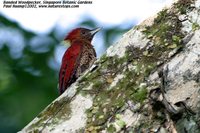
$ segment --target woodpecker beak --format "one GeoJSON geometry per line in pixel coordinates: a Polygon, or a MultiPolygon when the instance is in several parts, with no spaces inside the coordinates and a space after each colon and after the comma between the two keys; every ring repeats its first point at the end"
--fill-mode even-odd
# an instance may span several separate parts
{"type": "Polygon", "coordinates": [[[101,30],[101,27],[97,27],[99,28],[96,28],[92,30],[89,32],[91,36],[94,36],[97,32],[101,30]]]}

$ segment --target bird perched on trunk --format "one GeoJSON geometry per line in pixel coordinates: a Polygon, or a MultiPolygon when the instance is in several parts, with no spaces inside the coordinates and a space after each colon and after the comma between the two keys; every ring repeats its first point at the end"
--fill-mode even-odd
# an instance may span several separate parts
{"type": "Polygon", "coordinates": [[[70,47],[66,50],[62,59],[62,62],[59,74],[59,90],[61,95],[72,83],[76,81],[76,80],[81,74],[82,73],[92,65],[96,59],[96,54],[95,50],[92,45],[91,42],[94,36],[100,29],[101,28],[98,28],[91,30],[84,28],[77,28],[73,30],[65,37],[64,41],[68,41],[70,43],[70,47]]]}

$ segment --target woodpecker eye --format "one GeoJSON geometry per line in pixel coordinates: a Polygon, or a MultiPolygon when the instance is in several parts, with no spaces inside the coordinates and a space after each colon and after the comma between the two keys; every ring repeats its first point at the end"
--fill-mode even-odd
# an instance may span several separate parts
{"type": "Polygon", "coordinates": [[[81,33],[84,35],[87,33],[84,31],[81,33]]]}

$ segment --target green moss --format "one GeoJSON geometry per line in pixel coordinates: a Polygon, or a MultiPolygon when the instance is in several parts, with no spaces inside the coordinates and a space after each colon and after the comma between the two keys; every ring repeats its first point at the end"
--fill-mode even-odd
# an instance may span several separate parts
{"type": "Polygon", "coordinates": [[[75,131],[75,133],[84,133],[84,128],[80,128],[80,129],[75,131]]]}
{"type": "Polygon", "coordinates": [[[126,123],[122,120],[117,120],[116,123],[120,128],[121,129],[125,127],[126,125],[126,123]]]}
{"type": "Polygon", "coordinates": [[[87,76],[87,80],[89,81],[94,80],[101,76],[99,69],[98,69],[90,75],[87,76]]]}
{"type": "Polygon", "coordinates": [[[200,25],[197,23],[193,23],[192,26],[192,30],[194,31],[200,29],[200,25]]]}
{"type": "Polygon", "coordinates": [[[139,102],[142,103],[147,97],[148,92],[146,88],[141,88],[139,89],[134,93],[131,95],[133,101],[139,102]]]}
{"type": "MultiPolygon", "coordinates": [[[[125,56],[119,59],[118,56],[108,57],[104,54],[97,63],[102,64],[93,73],[85,78],[84,82],[90,81],[93,85],[91,90],[85,92],[94,97],[93,106],[87,110],[87,120],[86,131],[93,130],[98,131],[105,129],[109,132],[116,131],[112,124],[108,126],[106,125],[109,118],[117,119],[112,116],[116,114],[114,113],[125,105],[127,101],[131,101],[135,103],[139,103],[144,104],[147,98],[148,92],[146,86],[140,86],[141,84],[146,82],[146,79],[153,70],[157,68],[158,62],[164,62],[168,60],[168,55],[173,49],[177,49],[183,46],[182,40],[185,35],[181,32],[182,24],[178,19],[178,13],[187,11],[188,7],[181,7],[181,5],[175,5],[180,6],[177,12],[176,10],[169,11],[166,9],[160,12],[155,20],[153,26],[147,26],[143,32],[151,41],[153,45],[150,43],[145,47],[141,49],[133,46],[128,46],[126,49],[125,56]],[[106,80],[109,76],[113,78],[119,74],[123,74],[124,76],[113,88],[107,89],[110,85],[106,80]]],[[[150,119],[147,123],[143,122],[143,128],[146,124],[149,127],[152,121],[150,119]]],[[[183,4],[183,6],[187,6],[191,4],[183,4]]]]}
{"type": "Polygon", "coordinates": [[[108,126],[110,127],[107,128],[107,132],[109,133],[113,133],[116,132],[116,129],[112,124],[108,126]]]}
{"type": "Polygon", "coordinates": [[[88,80],[87,76],[89,75],[84,75],[79,81],[80,83],[83,82],[84,82],[88,80]]]}
{"type": "Polygon", "coordinates": [[[41,113],[36,117],[39,118],[39,121],[35,122],[37,123],[32,124],[30,128],[41,127],[42,127],[49,124],[48,122],[46,123],[43,122],[45,121],[49,121],[47,120],[51,119],[51,124],[55,124],[59,122],[64,118],[62,117],[66,117],[64,119],[66,120],[71,118],[71,108],[69,102],[71,101],[67,98],[63,98],[58,101],[53,102],[51,105],[46,108],[46,110],[41,113]]]}
{"type": "Polygon", "coordinates": [[[102,63],[106,61],[107,61],[108,58],[106,54],[105,54],[103,55],[102,55],[100,59],[100,63],[102,63]]]}
{"type": "Polygon", "coordinates": [[[177,8],[180,14],[186,14],[189,9],[190,11],[191,7],[190,5],[193,4],[195,0],[180,0],[174,4],[174,8],[175,6],[176,10],[177,8]]]}
{"type": "Polygon", "coordinates": [[[93,88],[97,88],[95,89],[101,88],[103,82],[100,80],[95,80],[93,83],[93,88]]]}
{"type": "MultiPolygon", "coordinates": [[[[185,14],[190,8],[190,5],[194,2],[191,0],[186,0],[182,1],[180,0],[180,1],[175,4],[174,3],[174,8],[170,9],[171,10],[166,9],[162,10],[154,20],[154,21],[153,25],[149,26],[146,26],[144,31],[142,32],[147,36],[145,37],[149,38],[154,45],[154,46],[151,47],[150,50],[144,50],[143,55],[148,57],[150,57],[145,59],[151,59],[154,63],[156,60],[156,62],[160,61],[162,62],[166,60],[167,60],[168,54],[174,49],[179,49],[184,46],[183,42],[182,41],[183,37],[185,36],[181,29],[182,27],[182,23],[178,18],[181,12],[181,14],[185,14]]],[[[199,26],[194,24],[193,25],[193,29],[195,29],[199,26]]]]}
{"type": "MultiPolygon", "coordinates": [[[[119,59],[118,56],[108,57],[105,53],[96,64],[100,64],[97,69],[92,72],[87,74],[81,78],[79,82],[80,84],[79,88],[77,89],[81,94],[86,95],[91,95],[93,98],[93,106],[86,111],[87,117],[87,123],[85,132],[98,132],[101,130],[105,129],[109,132],[115,132],[116,130],[112,124],[108,126],[106,125],[109,118],[118,119],[114,117],[117,111],[118,111],[125,105],[127,101],[131,101],[135,103],[143,103],[146,101],[148,92],[146,87],[140,87],[140,83],[146,82],[146,79],[149,75],[157,66],[157,62],[164,62],[168,60],[168,54],[174,49],[182,47],[183,45],[182,38],[183,40],[184,35],[181,31],[182,25],[181,21],[177,19],[179,14],[184,14],[191,9],[190,6],[193,2],[193,0],[185,0],[183,1],[179,0],[178,4],[174,4],[174,7],[178,9],[170,11],[166,9],[160,12],[155,20],[153,25],[145,27],[145,31],[144,29],[143,32],[153,45],[149,45],[141,49],[133,46],[130,46],[126,48],[125,56],[119,59]],[[109,76],[113,78],[122,73],[124,76],[113,88],[107,89],[110,85],[106,79],[109,76]],[[92,85],[90,90],[82,90],[82,88],[85,88],[92,85]],[[129,68],[130,65],[134,68],[129,68]]],[[[46,126],[43,122],[48,120],[50,116],[52,117],[53,123],[57,123],[59,119],[65,116],[65,120],[70,118],[71,112],[70,103],[69,105],[70,100],[64,97],[63,99],[54,103],[47,108],[46,111],[42,112],[38,117],[40,120],[31,126],[33,128],[46,126]],[[62,110],[56,113],[57,108],[62,108],[62,110]]],[[[139,126],[144,127],[150,127],[152,120],[148,120],[143,122],[144,123],[139,126]]],[[[199,25],[193,22],[192,29],[194,30],[199,29],[199,25]]],[[[118,125],[124,126],[124,123],[120,121],[118,125]]]]}
{"type": "MultiPolygon", "coordinates": [[[[145,88],[141,88],[139,87],[140,83],[143,83],[146,76],[156,67],[155,63],[152,63],[153,60],[149,57],[145,55],[144,56],[142,51],[136,48],[130,47],[132,48],[127,48],[126,55],[125,57],[119,58],[116,56],[112,57],[108,57],[106,62],[103,63],[103,66],[100,66],[98,70],[95,71],[93,75],[88,75],[88,79],[93,83],[92,89],[87,91],[87,93],[94,96],[93,105],[90,109],[87,110],[87,122],[86,131],[92,127],[101,127],[96,131],[99,131],[106,128],[106,123],[109,118],[113,115],[115,115],[115,112],[119,109],[125,105],[126,101],[131,100],[134,102],[140,102],[142,103],[147,97],[147,89],[145,88]],[[107,89],[109,85],[104,78],[104,74],[107,78],[107,74],[112,75],[117,75],[122,73],[124,73],[124,76],[114,87],[108,90],[109,89],[107,89]],[[135,66],[136,66],[136,68],[132,70],[127,67],[128,64],[135,66]],[[137,51],[137,57],[138,56],[140,60],[136,59],[135,54],[137,51]],[[95,76],[97,78],[91,78],[90,76],[94,77],[94,74],[95,75],[102,75],[100,76],[95,76]],[[136,51],[134,54],[134,56],[132,52],[132,51],[136,51]],[[126,71],[124,72],[124,68],[126,71]]],[[[111,125],[108,129],[109,130],[114,130],[111,125]]],[[[156,61],[155,59],[154,62],[156,61]]]]}
{"type": "Polygon", "coordinates": [[[31,132],[28,133],[39,133],[40,132],[39,129],[35,129],[31,132]]]}
{"type": "MultiPolygon", "coordinates": [[[[166,9],[162,11],[158,14],[158,17],[154,20],[154,24],[151,26],[147,26],[143,33],[145,33],[147,37],[153,41],[156,46],[156,47],[153,48],[157,50],[160,49],[160,51],[166,51],[168,47],[167,46],[167,45],[178,44],[176,45],[181,45],[181,39],[183,38],[183,34],[181,33],[181,29],[182,25],[180,21],[177,18],[176,14],[173,12],[169,11],[166,9]]],[[[161,55],[163,54],[159,52],[159,51],[157,51],[159,55],[163,56],[161,55]]]]}

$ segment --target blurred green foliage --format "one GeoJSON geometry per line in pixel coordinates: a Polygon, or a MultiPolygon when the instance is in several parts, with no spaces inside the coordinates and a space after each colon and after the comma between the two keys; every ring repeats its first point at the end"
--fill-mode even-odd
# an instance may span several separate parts
{"type": "MultiPolygon", "coordinates": [[[[56,62],[55,59],[56,58],[54,53],[57,46],[64,36],[65,35],[58,35],[56,31],[56,27],[52,29],[52,31],[47,34],[43,35],[34,33],[22,28],[19,24],[8,19],[4,16],[0,14],[0,78],[0,132],[5,133],[10,133],[19,131],[41,112],[44,108],[56,98],[58,97],[57,82],[58,84],[58,74],[59,62],[56,62]],[[56,67],[52,67],[50,61],[52,61],[56,67]],[[20,47],[21,51],[17,49],[20,47]]],[[[118,35],[128,30],[130,26],[123,29],[119,27],[103,28],[103,33],[102,38],[106,47],[113,43],[113,38],[118,35]]],[[[86,20],[76,25],[78,26],[97,27],[94,20],[90,19],[86,19],[86,20]]]]}

